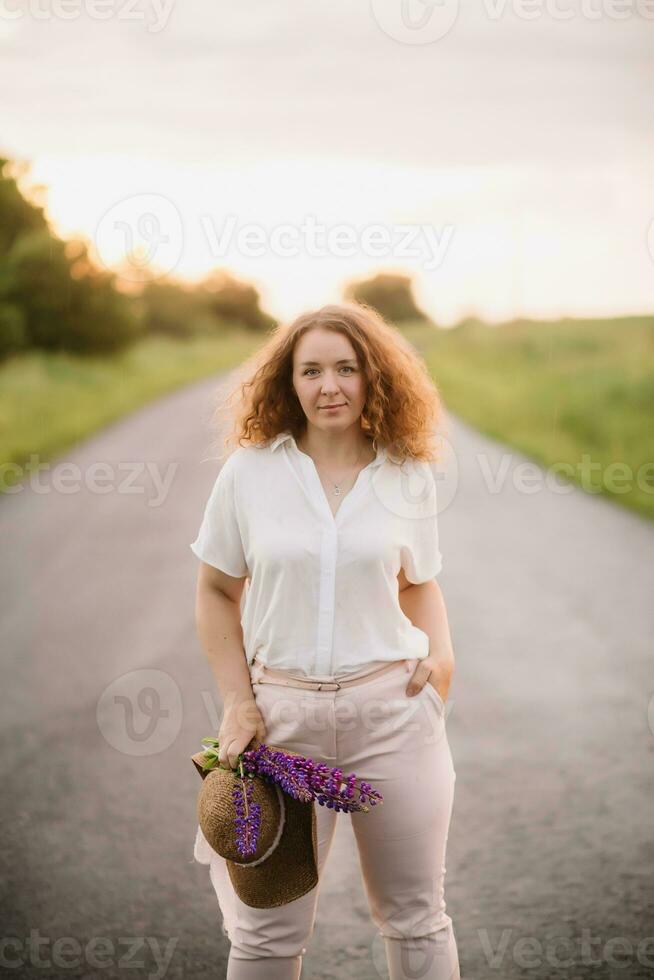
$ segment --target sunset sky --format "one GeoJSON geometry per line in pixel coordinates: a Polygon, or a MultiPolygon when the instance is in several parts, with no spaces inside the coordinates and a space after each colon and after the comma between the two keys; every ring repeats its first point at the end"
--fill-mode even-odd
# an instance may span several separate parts
{"type": "Polygon", "coordinates": [[[57,234],[88,237],[106,264],[119,260],[128,242],[156,240],[155,261],[181,278],[196,279],[215,266],[226,267],[258,284],[266,308],[281,318],[338,297],[346,279],[386,268],[413,273],[418,301],[443,325],[473,313],[494,321],[514,316],[605,315],[654,311],[654,5],[620,2],[625,18],[616,19],[617,0],[547,0],[536,18],[527,20],[517,2],[490,0],[430,8],[418,0],[333,0],[328,5],[253,0],[240,6],[219,0],[173,4],[105,0],[101,21],[91,0],[66,0],[64,20],[53,1],[0,0],[0,80],[3,96],[0,153],[32,163],[25,185],[46,184],[44,204],[57,234]],[[453,22],[434,40],[427,33],[446,14],[453,22]]]}

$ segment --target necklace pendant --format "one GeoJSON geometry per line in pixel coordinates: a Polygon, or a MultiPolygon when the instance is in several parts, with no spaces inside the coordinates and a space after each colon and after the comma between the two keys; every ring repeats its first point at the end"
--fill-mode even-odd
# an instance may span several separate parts
{"type": "Polygon", "coordinates": [[[335,495],[340,495],[342,492],[340,487],[336,484],[334,484],[334,488],[333,493],[335,495]]]}

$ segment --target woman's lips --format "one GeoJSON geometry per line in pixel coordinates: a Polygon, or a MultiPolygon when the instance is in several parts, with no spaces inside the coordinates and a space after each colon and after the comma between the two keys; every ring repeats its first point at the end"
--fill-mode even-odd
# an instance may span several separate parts
{"type": "Polygon", "coordinates": [[[326,411],[335,411],[346,406],[343,404],[338,404],[340,405],[322,407],[321,410],[326,411]]]}

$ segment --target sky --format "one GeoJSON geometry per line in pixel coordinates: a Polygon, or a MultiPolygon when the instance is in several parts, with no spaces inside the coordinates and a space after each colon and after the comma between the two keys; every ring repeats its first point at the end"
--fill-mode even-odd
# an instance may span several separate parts
{"type": "Polygon", "coordinates": [[[517,316],[547,317],[652,313],[654,300],[654,0],[348,0],[299,5],[285,0],[251,0],[239,6],[219,0],[0,0],[0,152],[30,165],[20,184],[41,201],[57,234],[87,238],[98,261],[112,268],[129,254],[132,270],[196,281],[213,268],[226,268],[258,285],[265,308],[282,319],[341,297],[344,283],[382,270],[411,274],[418,303],[443,326],[473,314],[494,322],[517,316]]]}

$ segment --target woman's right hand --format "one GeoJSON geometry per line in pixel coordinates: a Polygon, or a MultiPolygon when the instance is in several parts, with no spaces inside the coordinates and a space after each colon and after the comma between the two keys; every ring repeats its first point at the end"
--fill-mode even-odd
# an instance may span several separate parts
{"type": "Polygon", "coordinates": [[[219,742],[219,749],[218,754],[219,764],[224,768],[236,769],[238,756],[245,750],[254,737],[257,742],[265,741],[266,733],[265,723],[253,697],[225,709],[217,738],[219,742]]]}

